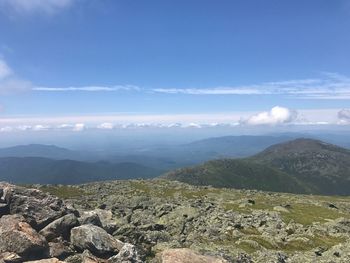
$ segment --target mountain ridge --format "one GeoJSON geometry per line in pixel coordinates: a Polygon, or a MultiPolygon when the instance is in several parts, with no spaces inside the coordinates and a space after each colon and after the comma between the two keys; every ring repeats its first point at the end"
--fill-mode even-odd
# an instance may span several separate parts
{"type": "Polygon", "coordinates": [[[294,140],[274,145],[251,157],[240,159],[228,159],[220,161],[227,163],[222,165],[218,159],[216,162],[207,162],[203,164],[185,169],[179,169],[165,174],[163,177],[172,180],[176,180],[192,184],[206,185],[210,185],[218,187],[231,187],[263,190],[282,191],[286,190],[285,184],[291,183],[292,178],[298,182],[299,187],[287,189],[289,192],[300,193],[304,193],[338,195],[346,195],[350,194],[350,151],[335,145],[318,140],[303,138],[299,138],[294,140]],[[277,170],[283,174],[286,182],[280,181],[281,174],[276,172],[277,170]],[[239,184],[245,176],[247,181],[245,185],[239,184]],[[255,174],[244,167],[249,165],[255,174]],[[221,183],[226,180],[227,184],[221,183]],[[281,184],[274,184],[279,181],[281,184]],[[270,183],[265,181],[270,179],[270,183]]]}

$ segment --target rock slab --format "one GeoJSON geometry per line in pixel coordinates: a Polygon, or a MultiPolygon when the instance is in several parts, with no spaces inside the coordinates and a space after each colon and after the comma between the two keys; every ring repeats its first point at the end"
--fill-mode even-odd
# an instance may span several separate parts
{"type": "Polygon", "coordinates": [[[39,234],[27,223],[25,221],[24,217],[17,215],[6,215],[0,218],[0,253],[9,252],[14,252],[20,256],[32,258],[38,257],[39,258],[47,254],[48,245],[44,237],[39,234]]]}
{"type": "Polygon", "coordinates": [[[105,230],[99,227],[94,225],[88,224],[89,225],[84,225],[76,227],[71,230],[71,234],[70,241],[78,250],[82,251],[88,249],[91,253],[95,255],[104,257],[108,256],[112,256],[116,254],[121,250],[124,245],[124,243],[116,239],[105,231],[105,230]]]}

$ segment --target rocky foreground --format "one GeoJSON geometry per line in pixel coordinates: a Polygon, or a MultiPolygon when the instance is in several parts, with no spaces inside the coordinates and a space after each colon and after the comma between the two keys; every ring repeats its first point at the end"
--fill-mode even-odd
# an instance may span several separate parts
{"type": "Polygon", "coordinates": [[[128,262],[182,262],[186,263],[237,262],[350,262],[350,198],[340,197],[308,196],[243,190],[221,189],[206,187],[197,187],[165,180],[133,180],[96,183],[74,186],[64,186],[38,185],[23,187],[14,186],[6,183],[0,183],[0,262],[128,262]]]}

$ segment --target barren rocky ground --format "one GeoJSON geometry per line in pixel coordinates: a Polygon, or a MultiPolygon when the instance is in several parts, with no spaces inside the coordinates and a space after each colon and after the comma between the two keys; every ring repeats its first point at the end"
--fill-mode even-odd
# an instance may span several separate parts
{"type": "Polygon", "coordinates": [[[346,197],[298,195],[247,190],[221,189],[209,187],[197,187],[178,182],[158,180],[142,180],[114,181],[71,186],[34,186],[42,190],[58,196],[79,211],[81,217],[92,218],[97,215],[102,227],[115,238],[121,242],[134,245],[142,261],[147,262],[159,261],[158,254],[172,248],[188,248],[193,252],[233,262],[350,262],[350,198],[346,197]]]}

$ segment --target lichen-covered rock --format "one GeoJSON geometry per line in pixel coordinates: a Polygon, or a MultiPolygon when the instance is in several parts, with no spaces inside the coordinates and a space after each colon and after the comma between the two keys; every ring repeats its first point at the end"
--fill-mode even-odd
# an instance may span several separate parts
{"type": "Polygon", "coordinates": [[[36,230],[40,230],[50,223],[56,219],[61,217],[67,213],[67,209],[65,205],[62,200],[58,198],[43,192],[36,189],[29,189],[12,185],[11,184],[1,183],[0,188],[3,189],[3,197],[8,205],[10,215],[11,214],[17,214],[22,215],[31,226],[36,230]]]}
{"type": "Polygon", "coordinates": [[[82,211],[80,214],[79,221],[80,225],[90,224],[95,225],[99,227],[102,227],[102,224],[98,214],[96,211],[82,211]]]}
{"type": "Polygon", "coordinates": [[[90,224],[88,225],[84,225],[76,227],[71,230],[71,235],[70,239],[72,244],[80,251],[87,249],[95,255],[100,256],[111,256],[117,254],[120,250],[123,247],[124,243],[116,239],[105,231],[105,230],[99,227],[90,224]]]}
{"type": "Polygon", "coordinates": [[[135,246],[131,244],[126,243],[117,255],[112,257],[108,259],[108,263],[141,263],[143,262],[140,257],[138,252],[135,246]]]}
{"type": "Polygon", "coordinates": [[[24,216],[16,215],[6,215],[0,218],[0,253],[7,252],[13,252],[25,258],[36,258],[41,257],[47,254],[48,250],[48,245],[44,237],[38,234],[29,224],[25,222],[24,216]]]}
{"type": "Polygon", "coordinates": [[[79,224],[78,220],[74,214],[68,214],[52,222],[44,228],[39,232],[42,235],[49,241],[51,241],[56,238],[60,236],[67,240],[69,239],[70,231],[72,228],[78,226],[79,224]]]}
{"type": "Polygon", "coordinates": [[[161,263],[228,263],[228,261],[222,258],[201,255],[198,253],[192,250],[185,248],[181,248],[183,249],[169,249],[164,251],[158,255],[158,261],[161,263]]]}

